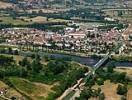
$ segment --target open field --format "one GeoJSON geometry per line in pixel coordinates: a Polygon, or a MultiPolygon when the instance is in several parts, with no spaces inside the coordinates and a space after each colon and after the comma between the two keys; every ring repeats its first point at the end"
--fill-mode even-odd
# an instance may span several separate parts
{"type": "Polygon", "coordinates": [[[48,17],[38,16],[36,17],[31,18],[27,17],[19,17],[16,19],[22,20],[26,22],[35,23],[47,23],[50,22],[48,23],[53,22],[67,22],[67,20],[59,19],[47,18],[48,17]]]}
{"type": "Polygon", "coordinates": [[[47,98],[48,94],[53,92],[52,88],[51,90],[52,86],[53,85],[48,85],[40,83],[34,83],[29,81],[25,79],[19,78],[9,78],[9,80],[18,91],[30,97],[34,100],[43,100],[46,96],[47,98]]]}
{"type": "Polygon", "coordinates": [[[12,8],[13,6],[13,4],[0,1],[0,8],[4,8],[2,9],[8,8],[12,8]]]}
{"type": "Polygon", "coordinates": [[[105,81],[104,84],[105,85],[99,86],[96,85],[92,88],[97,89],[100,87],[105,96],[105,100],[120,100],[120,96],[118,95],[117,95],[116,91],[118,84],[111,83],[108,79],[108,81],[105,81]]]}
{"type": "Polygon", "coordinates": [[[122,21],[126,21],[131,23],[132,21],[132,15],[124,15],[120,17],[119,16],[115,16],[112,18],[122,21]]]}
{"type": "Polygon", "coordinates": [[[120,96],[118,95],[117,95],[116,91],[118,84],[111,83],[110,81],[107,81],[103,84],[105,85],[101,87],[103,92],[104,92],[106,99],[106,100],[110,99],[108,100],[120,100],[120,96]]]}
{"type": "Polygon", "coordinates": [[[30,24],[30,22],[27,22],[19,19],[15,19],[10,16],[0,16],[1,23],[6,24],[19,25],[23,25],[30,24]]]}
{"type": "Polygon", "coordinates": [[[127,96],[127,100],[132,100],[132,89],[129,89],[128,92],[127,96]]]}
{"type": "Polygon", "coordinates": [[[122,72],[124,72],[128,75],[132,75],[132,68],[116,68],[115,71],[122,72]]]}
{"type": "Polygon", "coordinates": [[[8,87],[6,84],[1,81],[0,82],[0,88],[3,88],[8,87]]]}
{"type": "Polygon", "coordinates": [[[108,15],[115,19],[116,19],[120,21],[130,22],[131,24],[132,20],[132,14],[126,14],[118,15],[117,11],[115,15],[112,14],[114,13],[108,12],[105,14],[108,15]]]}
{"type": "Polygon", "coordinates": [[[1,24],[5,24],[20,25],[26,25],[36,23],[45,23],[60,22],[67,22],[67,20],[59,19],[55,19],[51,18],[47,19],[47,17],[39,16],[31,18],[25,16],[23,17],[18,17],[14,18],[8,14],[0,13],[0,18],[1,24]]]}
{"type": "MultiPolygon", "coordinates": [[[[18,98],[22,98],[22,95],[14,89],[9,87],[9,86],[4,83],[5,82],[0,81],[0,90],[3,89],[7,89],[7,92],[1,97],[11,98],[13,96],[17,97],[18,98]]],[[[1,98],[0,99],[1,100],[1,98]]]]}
{"type": "Polygon", "coordinates": [[[60,12],[69,11],[70,9],[69,8],[65,9],[67,8],[63,9],[64,8],[60,9],[53,9],[55,8],[51,9],[53,8],[47,9],[49,8],[46,8],[42,9],[30,9],[26,11],[29,13],[30,13],[34,12],[39,13],[39,11],[42,11],[44,13],[56,13],[60,12]]]}
{"type": "Polygon", "coordinates": [[[30,24],[30,23],[16,18],[11,17],[9,14],[0,13],[0,20],[2,24],[11,24],[15,25],[22,24],[20,25],[30,24]]]}

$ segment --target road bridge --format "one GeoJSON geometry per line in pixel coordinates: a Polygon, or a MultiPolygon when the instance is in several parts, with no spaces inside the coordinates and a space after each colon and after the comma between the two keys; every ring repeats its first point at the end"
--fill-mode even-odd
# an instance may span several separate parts
{"type": "Polygon", "coordinates": [[[94,74],[96,70],[100,67],[108,60],[110,56],[109,52],[100,60],[98,60],[100,61],[96,63],[93,67],[93,72],[92,73],[94,74]]]}

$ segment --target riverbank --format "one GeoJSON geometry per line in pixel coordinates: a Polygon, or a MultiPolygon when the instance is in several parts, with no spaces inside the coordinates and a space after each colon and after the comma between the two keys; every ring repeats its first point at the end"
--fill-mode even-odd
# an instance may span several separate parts
{"type": "Polygon", "coordinates": [[[112,55],[111,58],[112,60],[120,62],[125,62],[123,61],[128,62],[132,62],[132,55],[128,55],[124,54],[125,55],[112,55]]]}
{"type": "Polygon", "coordinates": [[[87,57],[91,57],[89,56],[98,57],[102,57],[106,55],[104,54],[100,54],[89,52],[84,52],[80,51],[80,52],[72,50],[65,50],[51,49],[46,47],[38,46],[37,47],[31,46],[27,46],[29,47],[25,46],[25,47],[18,45],[3,44],[0,44],[0,50],[3,49],[13,48],[11,49],[14,50],[15,50],[27,52],[37,52],[35,53],[40,52],[52,53],[63,54],[72,56],[87,57]]]}
{"type": "MultiPolygon", "coordinates": [[[[8,51],[8,48],[12,48],[13,51],[18,50],[19,54],[19,55],[24,56],[32,56],[34,54],[38,54],[42,57],[46,56],[55,58],[59,59],[57,58],[64,59],[69,59],[73,61],[79,62],[79,63],[93,67],[105,54],[101,54],[89,53],[84,53],[71,51],[57,50],[50,49],[43,47],[44,48],[40,47],[36,47],[32,48],[33,47],[22,49],[23,48],[19,48],[21,47],[17,45],[10,45],[0,44],[0,50],[1,50],[5,49],[3,50],[8,51]]],[[[117,66],[123,66],[125,67],[132,66],[132,56],[128,55],[112,55],[109,62],[113,61],[117,63],[114,64],[117,66]]]]}

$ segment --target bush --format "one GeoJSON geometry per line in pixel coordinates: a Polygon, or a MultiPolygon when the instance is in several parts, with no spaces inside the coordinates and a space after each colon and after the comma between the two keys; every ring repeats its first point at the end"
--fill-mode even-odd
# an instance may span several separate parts
{"type": "Polygon", "coordinates": [[[91,86],[95,85],[95,80],[92,78],[91,78],[87,80],[86,85],[86,86],[93,87],[91,86]]]}
{"type": "Polygon", "coordinates": [[[127,91],[127,86],[119,85],[118,84],[117,90],[117,94],[121,95],[125,95],[126,94],[128,90],[127,91]]]}
{"type": "Polygon", "coordinates": [[[104,80],[102,78],[98,78],[100,79],[97,79],[96,83],[99,85],[104,85],[104,80]]]}

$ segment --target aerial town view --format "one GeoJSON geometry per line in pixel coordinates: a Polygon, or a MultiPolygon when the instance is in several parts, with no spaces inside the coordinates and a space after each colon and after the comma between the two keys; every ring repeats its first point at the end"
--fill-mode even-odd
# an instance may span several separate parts
{"type": "Polygon", "coordinates": [[[132,100],[132,0],[0,0],[0,100],[132,100]]]}

